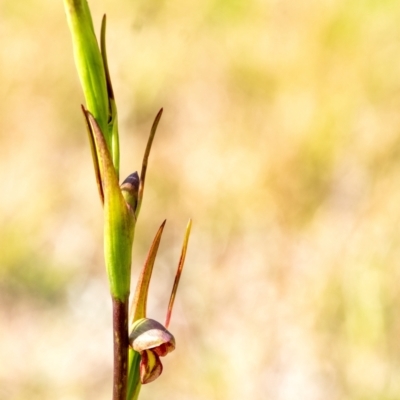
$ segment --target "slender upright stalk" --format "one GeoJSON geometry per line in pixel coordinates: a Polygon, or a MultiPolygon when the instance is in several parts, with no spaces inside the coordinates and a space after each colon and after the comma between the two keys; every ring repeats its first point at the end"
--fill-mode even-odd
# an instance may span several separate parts
{"type": "Polygon", "coordinates": [[[128,331],[128,301],[122,302],[120,300],[113,298],[112,302],[113,306],[113,324],[114,346],[114,360],[113,393],[113,400],[126,400],[128,364],[128,348],[129,344],[128,331]]]}
{"type": "MultiPolygon", "coordinates": [[[[117,110],[108,67],[105,41],[106,19],[103,17],[99,47],[95,34],[87,0],[64,0],[68,23],[71,31],[76,64],[86,101],[86,107],[82,106],[90,143],[99,195],[104,211],[104,254],[113,308],[113,333],[114,349],[113,400],[137,400],[141,384],[152,382],[161,374],[163,366],[159,358],[165,356],[175,348],[175,339],[160,323],[146,318],[146,306],[149,282],[161,235],[165,222],[162,225],[151,250],[138,284],[137,294],[133,309],[132,326],[128,326],[128,302],[130,290],[132,247],[136,222],[138,217],[143,197],[147,166],[151,147],[162,112],[162,108],[158,113],[152,126],[143,161],[140,177],[137,172],[131,174],[119,185],[119,141],[117,115],[117,110]]],[[[168,325],[175,295],[186,251],[190,227],[189,223],[177,275],[171,297],[167,318],[168,325]]]]}

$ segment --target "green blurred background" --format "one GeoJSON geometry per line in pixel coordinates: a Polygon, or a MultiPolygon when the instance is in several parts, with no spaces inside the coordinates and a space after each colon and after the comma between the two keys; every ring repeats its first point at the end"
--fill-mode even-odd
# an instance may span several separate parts
{"type": "MultiPolygon", "coordinates": [[[[134,246],[133,282],[158,227],[165,217],[168,221],[151,285],[149,316],[163,321],[186,223],[190,216],[194,224],[185,268],[170,327],[177,340],[177,350],[164,361],[164,373],[156,382],[142,388],[141,399],[229,400],[233,399],[278,400],[394,400],[400,397],[400,2],[392,0],[308,0],[303,2],[267,0],[106,0],[90,2],[97,32],[103,13],[107,13],[109,61],[119,112],[123,178],[139,168],[150,126],[160,106],[165,108],[152,153],[145,197],[134,246]]],[[[61,0],[0,0],[0,400],[111,399],[112,353],[111,310],[102,252],[102,212],[97,193],[89,147],[80,108],[83,98],[73,60],[71,40],[61,0]]]]}

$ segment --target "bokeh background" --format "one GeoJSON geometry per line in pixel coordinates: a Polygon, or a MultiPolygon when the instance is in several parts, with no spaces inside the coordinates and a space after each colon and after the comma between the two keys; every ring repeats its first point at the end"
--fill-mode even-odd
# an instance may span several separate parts
{"type": "MultiPolygon", "coordinates": [[[[119,111],[123,177],[139,168],[150,126],[160,106],[165,109],[152,152],[145,197],[134,246],[133,283],[160,222],[168,219],[151,286],[148,315],[163,322],[187,219],[193,218],[193,229],[185,267],[170,328],[177,340],[177,350],[164,360],[164,374],[155,382],[142,388],[141,399],[230,400],[234,399],[381,400],[400,399],[400,2],[392,0],[308,0],[301,2],[285,0],[106,0],[90,2],[95,25],[99,31],[102,14],[107,12],[109,61],[119,111]]],[[[71,41],[61,0],[0,0],[0,400],[105,399],[111,398],[112,354],[111,309],[102,254],[102,216],[80,104],[84,101],[74,65],[71,41]]]]}

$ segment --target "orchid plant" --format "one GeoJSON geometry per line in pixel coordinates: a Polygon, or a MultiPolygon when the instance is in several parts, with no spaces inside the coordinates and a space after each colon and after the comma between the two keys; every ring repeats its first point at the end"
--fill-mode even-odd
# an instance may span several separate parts
{"type": "Polygon", "coordinates": [[[102,21],[99,47],[96,37],[87,0],[63,0],[72,37],[75,60],[86,102],[82,109],[89,138],[98,190],[104,211],[104,254],[113,307],[113,329],[114,351],[113,400],[134,400],[138,398],[141,385],[154,381],[163,372],[160,357],[165,356],[175,348],[175,339],[168,329],[174,301],[185,258],[191,226],[190,219],[187,226],[181,254],[164,325],[146,316],[146,308],[149,285],[154,264],[165,223],[164,221],[157,232],[138,280],[136,290],[129,310],[129,303],[132,249],[135,227],[142,203],[149,155],[153,141],[162,113],[162,108],[158,113],[153,123],[142,163],[140,177],[136,171],[129,176],[119,185],[119,143],[117,109],[108,67],[105,41],[106,23],[105,15],[102,21]]]}

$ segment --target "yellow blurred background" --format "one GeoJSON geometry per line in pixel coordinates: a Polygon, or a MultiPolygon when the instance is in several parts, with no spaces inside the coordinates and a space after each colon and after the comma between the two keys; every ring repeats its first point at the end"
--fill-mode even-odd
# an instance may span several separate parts
{"type": "MultiPolygon", "coordinates": [[[[270,400],[400,400],[400,2],[391,0],[344,1],[232,0],[106,0],[90,2],[97,32],[103,12],[107,14],[109,63],[119,112],[123,178],[139,168],[151,122],[161,106],[165,110],[152,151],[144,203],[135,236],[132,287],[158,226],[164,218],[168,219],[151,286],[148,315],[163,322],[187,220],[193,218],[192,237],[170,327],[177,340],[177,350],[164,360],[164,374],[155,382],[142,388],[141,399],[224,400],[241,399],[270,400]]],[[[102,216],[80,104],[84,101],[74,64],[71,41],[61,0],[0,0],[0,400],[74,399],[111,399],[112,367],[111,309],[102,252],[102,216]]]]}

